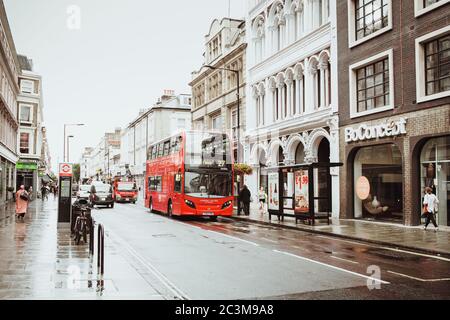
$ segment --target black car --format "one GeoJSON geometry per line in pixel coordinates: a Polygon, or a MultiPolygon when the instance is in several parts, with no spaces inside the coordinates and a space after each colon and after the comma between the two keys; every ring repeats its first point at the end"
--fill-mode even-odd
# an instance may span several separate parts
{"type": "Polygon", "coordinates": [[[113,197],[112,186],[108,184],[96,184],[91,186],[90,195],[89,199],[92,207],[95,205],[105,205],[112,208],[114,207],[114,201],[113,197]]]}

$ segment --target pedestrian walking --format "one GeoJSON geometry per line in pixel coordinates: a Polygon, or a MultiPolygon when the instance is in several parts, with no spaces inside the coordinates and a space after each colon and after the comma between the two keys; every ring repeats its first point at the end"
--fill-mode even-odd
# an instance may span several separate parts
{"type": "Polygon", "coordinates": [[[30,203],[33,199],[33,188],[34,187],[30,186],[27,191],[28,193],[30,203]]]}
{"type": "Polygon", "coordinates": [[[244,215],[249,216],[250,214],[250,207],[251,197],[251,193],[247,186],[245,184],[239,194],[239,199],[243,205],[244,213],[244,215]]]}
{"type": "Polygon", "coordinates": [[[258,194],[259,204],[259,210],[261,214],[263,214],[267,211],[266,210],[267,194],[264,189],[264,187],[261,187],[258,194]]]}
{"type": "Polygon", "coordinates": [[[423,215],[426,219],[424,230],[427,230],[427,228],[430,222],[432,222],[435,228],[436,233],[438,230],[438,226],[436,222],[435,215],[438,210],[438,207],[439,201],[435,194],[432,193],[432,189],[428,186],[425,190],[425,194],[423,204],[423,215]]]}
{"type": "Polygon", "coordinates": [[[41,193],[42,201],[44,201],[44,199],[47,199],[48,201],[47,188],[44,184],[41,188],[41,193]]]}
{"type": "Polygon", "coordinates": [[[16,193],[16,197],[15,195],[16,201],[16,215],[19,219],[23,219],[26,213],[27,213],[29,197],[24,185],[21,185],[19,190],[16,193]]]}

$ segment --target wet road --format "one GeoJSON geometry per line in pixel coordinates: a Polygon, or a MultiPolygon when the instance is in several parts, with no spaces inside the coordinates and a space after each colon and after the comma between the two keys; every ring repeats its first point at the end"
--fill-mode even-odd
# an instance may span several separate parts
{"type": "Polygon", "coordinates": [[[153,280],[158,282],[155,286],[160,292],[172,297],[190,299],[450,299],[450,259],[426,255],[286,229],[257,225],[225,219],[215,222],[199,219],[170,219],[163,215],[152,214],[140,205],[119,204],[113,209],[94,210],[94,218],[105,225],[108,241],[112,241],[125,254],[140,262],[142,270],[153,275],[153,280]]]}

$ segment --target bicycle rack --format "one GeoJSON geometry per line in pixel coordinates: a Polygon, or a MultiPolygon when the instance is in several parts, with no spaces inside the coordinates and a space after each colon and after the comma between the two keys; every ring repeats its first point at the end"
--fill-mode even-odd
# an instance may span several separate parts
{"type": "Polygon", "coordinates": [[[98,247],[97,262],[97,276],[98,274],[97,290],[101,292],[104,290],[104,282],[103,278],[104,274],[104,228],[102,224],[98,224],[98,235],[97,243],[98,247]]]}

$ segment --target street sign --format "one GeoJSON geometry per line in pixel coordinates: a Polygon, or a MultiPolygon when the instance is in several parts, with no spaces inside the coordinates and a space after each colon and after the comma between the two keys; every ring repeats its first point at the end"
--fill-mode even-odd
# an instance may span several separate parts
{"type": "Polygon", "coordinates": [[[62,163],[61,165],[60,163],[59,176],[67,177],[71,177],[73,174],[72,168],[72,164],[64,163],[62,163]]]}

